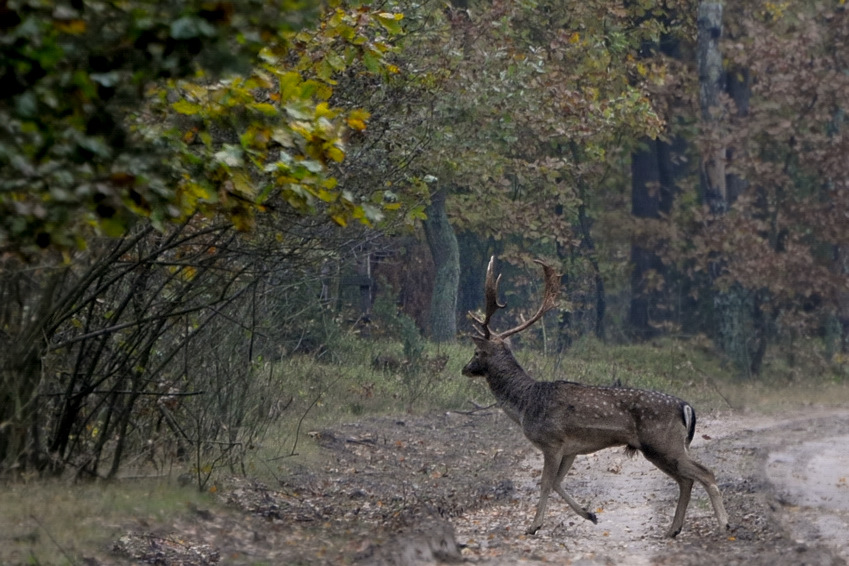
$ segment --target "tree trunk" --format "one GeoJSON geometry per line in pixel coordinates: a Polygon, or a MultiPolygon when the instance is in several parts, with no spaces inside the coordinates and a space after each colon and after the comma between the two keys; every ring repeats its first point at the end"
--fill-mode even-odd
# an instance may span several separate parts
{"type": "MultiPolygon", "coordinates": [[[[721,111],[720,95],[724,88],[725,78],[719,44],[722,33],[722,5],[715,2],[702,2],[699,7],[697,55],[698,59],[700,103],[703,130],[717,129],[723,118],[721,111]]],[[[744,301],[741,289],[733,287],[725,291],[715,290],[713,300],[715,328],[715,338],[720,349],[739,367],[748,367],[748,358],[742,334],[744,325],[743,321],[744,301]]],[[[724,147],[711,145],[702,150],[700,167],[700,181],[704,201],[713,215],[722,216],[728,209],[724,147]]],[[[713,285],[721,275],[723,262],[718,259],[710,264],[710,278],[713,285]]],[[[716,140],[721,136],[710,136],[716,140]]]]}
{"type": "MultiPolygon", "coordinates": [[[[677,189],[677,182],[688,174],[687,160],[682,158],[686,153],[686,139],[667,129],[667,141],[645,138],[641,142],[641,148],[632,154],[631,170],[632,176],[632,215],[639,219],[658,219],[671,211],[677,189]]],[[[628,319],[629,329],[632,335],[640,339],[647,339],[657,333],[657,323],[669,320],[674,311],[670,304],[667,290],[674,286],[665,283],[668,278],[667,269],[654,247],[647,247],[644,241],[636,240],[632,243],[631,256],[632,267],[631,278],[631,296],[628,319]]],[[[651,57],[659,52],[667,57],[678,59],[682,57],[679,39],[665,34],[656,42],[646,41],[641,48],[641,56],[651,57]]],[[[661,17],[661,23],[668,26],[675,16],[671,13],[661,17]]],[[[651,19],[657,16],[644,16],[651,19]]]]}
{"type": "MultiPolygon", "coordinates": [[[[702,2],[699,7],[697,56],[698,60],[701,116],[704,126],[709,129],[722,122],[724,118],[720,98],[725,86],[725,77],[719,43],[722,33],[722,4],[715,2],[702,2]]],[[[708,146],[703,153],[700,173],[704,198],[713,214],[723,214],[728,208],[728,200],[725,169],[726,160],[724,146],[708,146]]]]}
{"type": "MultiPolygon", "coordinates": [[[[676,190],[676,180],[684,174],[683,167],[675,164],[675,156],[684,152],[684,140],[674,137],[672,143],[648,139],[643,140],[644,149],[632,154],[632,215],[636,218],[657,219],[671,211],[676,190]]],[[[632,245],[631,301],[629,311],[629,324],[631,332],[640,339],[648,339],[657,332],[653,323],[668,319],[668,313],[659,316],[664,298],[656,283],[667,278],[667,269],[654,249],[646,247],[642,241],[635,241],[632,245]]]]}
{"type": "Polygon", "coordinates": [[[460,269],[458,243],[454,230],[449,221],[445,209],[445,191],[438,190],[431,196],[431,203],[426,209],[427,217],[423,224],[426,237],[436,269],[430,308],[429,325],[429,334],[431,339],[438,342],[454,341],[457,333],[457,321],[456,316],[460,269]]]}
{"type": "Polygon", "coordinates": [[[38,283],[38,279],[29,275],[20,277],[10,270],[8,276],[0,281],[0,472],[11,470],[23,471],[29,465],[37,469],[47,460],[33,440],[32,431],[36,431],[39,424],[36,420],[38,405],[38,394],[43,376],[42,360],[52,331],[46,327],[57,300],[57,292],[65,275],[65,269],[56,269],[47,279],[43,285],[38,283]],[[8,334],[3,327],[12,330],[8,334]]]}
{"type": "MultiPolygon", "coordinates": [[[[760,370],[766,347],[768,318],[761,312],[760,300],[736,282],[724,290],[715,289],[713,299],[715,338],[719,347],[732,363],[748,377],[760,370]]],[[[748,77],[741,80],[734,78],[729,89],[719,45],[722,34],[723,5],[717,2],[702,2],[699,6],[697,55],[698,59],[702,128],[708,131],[720,128],[722,123],[729,119],[720,101],[721,92],[730,92],[738,106],[738,114],[747,112],[748,101],[748,77]]],[[[726,173],[729,156],[721,135],[709,136],[714,142],[703,149],[701,158],[700,179],[704,201],[714,216],[723,216],[744,187],[742,181],[726,173]]],[[[723,261],[720,257],[710,265],[710,275],[712,283],[717,281],[722,273],[723,261]]]]}

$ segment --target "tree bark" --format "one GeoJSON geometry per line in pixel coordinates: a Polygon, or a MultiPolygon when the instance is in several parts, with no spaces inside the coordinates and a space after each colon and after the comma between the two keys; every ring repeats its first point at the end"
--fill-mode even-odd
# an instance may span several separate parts
{"type": "MultiPolygon", "coordinates": [[[[726,213],[744,187],[743,181],[726,173],[729,155],[720,135],[721,124],[729,119],[720,100],[722,92],[730,93],[738,107],[738,114],[746,112],[748,103],[748,78],[742,74],[743,80],[734,79],[728,85],[719,44],[722,36],[723,5],[717,2],[702,2],[699,7],[697,56],[698,60],[702,129],[715,132],[701,156],[700,179],[704,201],[713,215],[719,217],[726,213]]],[[[713,298],[715,338],[721,350],[735,366],[747,376],[755,374],[760,370],[766,347],[768,319],[761,310],[761,300],[735,282],[723,291],[715,287],[713,298]]],[[[721,277],[724,263],[720,257],[710,264],[709,272],[713,284],[721,277]]]]}
{"type": "MultiPolygon", "coordinates": [[[[641,148],[632,153],[631,169],[632,177],[632,214],[635,218],[658,219],[671,211],[677,190],[677,182],[688,174],[687,160],[682,158],[686,153],[686,140],[669,129],[666,136],[669,140],[645,138],[641,141],[641,148]]],[[[669,320],[674,310],[669,306],[668,291],[662,291],[657,282],[668,280],[668,270],[654,247],[648,247],[643,240],[634,240],[631,249],[631,295],[628,318],[629,332],[638,339],[648,339],[657,333],[657,323],[669,320]]],[[[680,41],[673,36],[664,35],[657,41],[646,41],[641,48],[641,55],[647,57],[660,53],[667,57],[677,59],[682,57],[680,41]]],[[[668,26],[675,16],[671,13],[661,17],[661,23],[668,26]]],[[[671,289],[673,285],[663,284],[663,289],[671,289]]],[[[658,16],[645,16],[645,18],[655,18],[658,16]]]]}
{"type": "MultiPolygon", "coordinates": [[[[698,60],[701,116],[704,126],[710,128],[721,122],[724,118],[720,101],[720,95],[725,87],[725,78],[719,44],[722,33],[722,4],[715,2],[702,2],[699,7],[697,56],[698,60]]],[[[723,214],[729,206],[725,172],[725,148],[720,144],[708,146],[703,154],[700,173],[705,200],[713,214],[723,214]]]]}
{"type": "MultiPolygon", "coordinates": [[[[686,143],[679,137],[674,137],[671,142],[647,139],[643,140],[643,149],[632,154],[632,214],[635,218],[658,219],[672,210],[677,180],[685,175],[684,166],[675,164],[677,155],[683,155],[686,143]]],[[[667,279],[667,269],[655,249],[647,247],[640,240],[632,243],[631,256],[632,267],[631,280],[631,301],[629,311],[629,326],[632,334],[641,339],[648,339],[656,333],[653,323],[669,318],[669,314],[661,315],[659,307],[665,298],[659,289],[650,287],[651,280],[667,279]]]]}
{"type": "Polygon", "coordinates": [[[454,230],[449,221],[445,208],[446,193],[442,190],[438,190],[431,196],[431,203],[426,210],[427,217],[423,224],[426,237],[436,269],[429,318],[429,334],[431,339],[438,342],[449,342],[455,340],[457,332],[457,306],[460,270],[458,242],[454,230]]]}

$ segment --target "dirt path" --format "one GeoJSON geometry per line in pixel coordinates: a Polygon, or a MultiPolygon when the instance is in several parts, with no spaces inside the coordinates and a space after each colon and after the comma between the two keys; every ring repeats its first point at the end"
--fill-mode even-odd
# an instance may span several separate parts
{"type": "Polygon", "coordinates": [[[715,470],[734,529],[731,533],[718,533],[706,494],[696,486],[682,533],[673,541],[661,537],[671,522],[678,486],[639,456],[629,460],[621,450],[609,450],[578,459],[564,482],[567,491],[598,514],[597,526],[576,516],[561,499],[552,496],[544,527],[535,537],[522,534],[534,514],[542,459],[501,412],[369,420],[315,432],[310,438],[320,446],[324,465],[289,469],[278,486],[237,478],[221,489],[226,508],[200,511],[159,532],[128,531],[115,546],[116,555],[139,562],[166,564],[370,564],[403,566],[447,562],[493,565],[548,563],[582,565],[701,565],[712,564],[757,566],[846,564],[849,557],[849,455],[843,450],[849,440],[849,410],[809,410],[778,416],[726,414],[701,417],[691,451],[696,459],[715,470]],[[177,536],[182,542],[179,548],[166,547],[177,536]]]}
{"type": "Polygon", "coordinates": [[[576,499],[592,506],[600,518],[596,526],[575,516],[562,501],[550,506],[547,525],[533,538],[518,534],[533,516],[542,457],[531,453],[514,475],[518,497],[497,509],[483,509],[456,519],[457,541],[468,546],[464,553],[472,563],[499,564],[550,562],[565,564],[626,564],[641,565],[665,563],[720,564],[840,564],[849,559],[849,455],[844,451],[849,441],[849,410],[775,417],[725,416],[702,419],[692,450],[694,457],[716,470],[735,529],[729,534],[716,533],[714,518],[704,491],[696,486],[683,533],[674,542],[661,537],[671,518],[677,495],[675,484],[642,458],[627,459],[620,451],[608,450],[579,459],[563,483],[576,499]]]}

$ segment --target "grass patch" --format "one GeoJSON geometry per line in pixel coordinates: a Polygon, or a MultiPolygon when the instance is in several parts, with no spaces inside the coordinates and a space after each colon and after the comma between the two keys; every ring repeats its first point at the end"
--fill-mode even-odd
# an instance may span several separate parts
{"type": "Polygon", "coordinates": [[[150,530],[170,521],[193,506],[207,508],[214,505],[213,498],[189,487],[181,487],[165,480],[133,480],[70,486],[63,482],[42,480],[35,482],[10,483],[0,487],[0,564],[82,564],[87,557],[112,563],[116,558],[108,553],[111,546],[128,528],[150,530]]]}
{"type": "MultiPolygon", "coordinates": [[[[256,374],[257,397],[264,401],[253,420],[263,423],[245,457],[245,474],[273,484],[295,471],[326,465],[329,452],[318,450],[324,430],[333,431],[336,424],[356,422],[369,417],[391,415],[402,421],[407,413],[421,414],[471,408],[469,400],[484,405],[494,401],[483,379],[466,379],[460,372],[475,350],[470,340],[438,345],[423,342],[413,361],[408,360],[410,349],[400,342],[387,339],[363,339],[352,335],[339,337],[330,353],[292,355],[267,364],[256,374]]],[[[605,345],[593,340],[581,340],[565,353],[544,352],[527,346],[514,349],[517,358],[530,374],[540,380],[565,379],[588,384],[638,387],[666,392],[690,401],[700,414],[738,410],[780,412],[810,405],[835,406],[849,404],[845,365],[840,360],[825,362],[816,342],[800,344],[791,352],[780,350],[766,361],[762,376],[744,381],[723,366],[707,341],[666,339],[638,345],[605,345]]],[[[164,479],[76,485],[49,481],[11,483],[0,487],[0,564],[80,564],[86,556],[114,562],[108,548],[129,529],[151,532],[160,524],[171,523],[194,506],[214,507],[211,497],[190,486],[178,487],[164,479]]],[[[211,483],[242,470],[221,465],[213,471],[211,483]]],[[[167,468],[175,474],[192,471],[192,462],[181,462],[167,468]]]]}
{"type": "MultiPolygon", "coordinates": [[[[702,339],[683,340],[663,339],[643,344],[606,345],[586,338],[564,353],[544,353],[532,347],[515,347],[514,352],[518,360],[531,375],[540,380],[564,379],[594,385],[619,385],[663,391],[686,399],[701,412],[737,409],[772,410],[808,404],[839,404],[849,402],[849,391],[842,366],[824,363],[815,342],[798,345],[791,357],[789,349],[774,349],[778,353],[765,361],[763,374],[755,379],[741,379],[721,363],[709,341],[702,339]]],[[[494,400],[483,379],[468,379],[460,373],[474,351],[471,341],[462,339],[453,344],[425,344],[420,359],[410,362],[405,359],[403,343],[390,340],[365,339],[349,336],[336,342],[333,356],[295,356],[277,362],[274,372],[278,380],[275,388],[291,404],[273,440],[278,457],[290,449],[298,435],[339,422],[350,422],[372,415],[425,414],[430,412],[471,408],[470,401],[486,405],[494,400]]]]}
{"type": "Polygon", "coordinates": [[[664,339],[642,344],[608,345],[590,339],[579,342],[565,354],[545,356],[530,349],[516,352],[521,364],[538,380],[563,379],[594,385],[620,385],[656,390],[675,395],[688,401],[701,413],[734,410],[751,410],[763,412],[773,412],[812,405],[837,406],[849,404],[849,381],[845,377],[845,364],[826,362],[818,342],[811,340],[786,349],[777,348],[765,362],[761,375],[750,379],[742,379],[732,370],[725,367],[707,340],[682,340],[664,339]]]}

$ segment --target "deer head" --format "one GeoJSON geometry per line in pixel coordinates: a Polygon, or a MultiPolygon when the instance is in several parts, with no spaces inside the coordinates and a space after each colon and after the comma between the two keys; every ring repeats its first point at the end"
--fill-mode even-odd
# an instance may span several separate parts
{"type": "Polygon", "coordinates": [[[483,317],[478,317],[470,313],[471,317],[477,324],[476,330],[480,336],[471,336],[476,345],[476,350],[472,360],[463,368],[463,374],[469,376],[486,375],[493,358],[501,358],[506,357],[512,360],[512,356],[506,343],[505,339],[526,329],[536,322],[547,312],[556,306],[560,283],[560,277],[552,267],[540,260],[533,260],[543,268],[545,288],[541,305],[535,314],[529,319],[510,329],[497,333],[493,332],[490,326],[491,318],[498,309],[505,308],[506,304],[498,303],[498,286],[502,275],[494,276],[494,266],[495,256],[490,259],[486,272],[485,287],[485,312],[483,317]]]}

